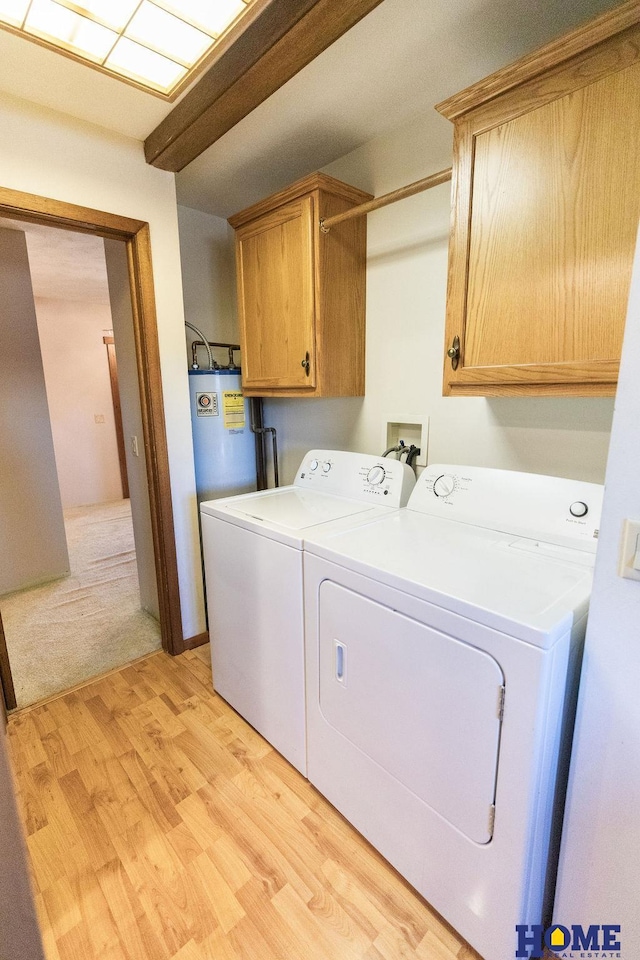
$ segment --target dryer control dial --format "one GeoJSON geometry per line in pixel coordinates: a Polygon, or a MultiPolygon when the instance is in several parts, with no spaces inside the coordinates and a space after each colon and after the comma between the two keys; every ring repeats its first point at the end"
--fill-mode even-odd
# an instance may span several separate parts
{"type": "Polygon", "coordinates": [[[313,472],[317,470],[319,465],[319,461],[317,459],[313,459],[310,464],[310,470],[313,472]]]}
{"type": "Polygon", "coordinates": [[[385,471],[383,466],[379,465],[376,465],[370,469],[367,474],[367,482],[373,485],[379,485],[385,480],[385,471]]]}
{"type": "Polygon", "coordinates": [[[329,461],[325,461],[322,466],[322,469],[325,474],[329,473],[332,467],[332,463],[329,461]]]}
{"type": "Polygon", "coordinates": [[[433,491],[436,496],[441,497],[446,497],[452,494],[456,487],[456,482],[453,476],[444,474],[435,479],[433,486],[433,491]]]}

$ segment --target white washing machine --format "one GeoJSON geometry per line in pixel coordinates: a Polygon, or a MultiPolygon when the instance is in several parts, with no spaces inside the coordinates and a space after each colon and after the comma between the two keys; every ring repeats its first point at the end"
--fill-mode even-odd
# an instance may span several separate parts
{"type": "Polygon", "coordinates": [[[419,478],[407,508],[365,527],[344,532],[314,531],[305,541],[305,588],[308,778],[486,960],[506,960],[516,954],[516,923],[538,924],[551,904],[555,851],[561,819],[582,644],[590,592],[602,493],[599,485],[497,470],[441,465],[428,467],[419,478]]]}
{"type": "Polygon", "coordinates": [[[201,515],[214,689],[305,776],[306,770],[303,590],[303,546],[310,529],[345,529],[386,516],[405,505],[416,481],[412,470],[400,461],[341,451],[312,450],[306,455],[291,486],[201,503],[201,515]]]}

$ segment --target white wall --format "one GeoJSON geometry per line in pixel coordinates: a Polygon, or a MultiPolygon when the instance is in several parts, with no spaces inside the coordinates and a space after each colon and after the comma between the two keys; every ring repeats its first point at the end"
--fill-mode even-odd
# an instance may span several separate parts
{"type": "Polygon", "coordinates": [[[62,504],[64,508],[107,502],[123,498],[107,354],[102,338],[112,325],[110,309],[108,305],[36,297],[36,311],[62,504]],[[96,415],[104,417],[103,422],[95,422],[96,415]]]}
{"type": "Polygon", "coordinates": [[[21,231],[0,229],[0,595],[69,574],[69,561],[53,446],[25,235],[21,231]]]}
{"type": "Polygon", "coordinates": [[[640,245],[636,257],[606,478],[606,490],[587,633],[563,837],[554,920],[564,924],[621,924],[621,957],[640,957],[640,696],[640,583],[617,577],[618,546],[623,518],[640,519],[640,245]]]}
{"type": "Polygon", "coordinates": [[[201,583],[195,489],[183,320],[183,307],[174,176],[145,164],[142,143],[109,133],[97,127],[5,96],[0,99],[0,127],[2,131],[2,155],[0,161],[0,186],[70,202],[146,221],[150,224],[161,368],[163,384],[183,627],[186,638],[201,633],[205,625],[201,583]]]}
{"type": "MultiPolygon", "coordinates": [[[[178,213],[184,296],[185,319],[200,328],[210,341],[238,343],[237,303],[235,280],[234,232],[224,219],[179,205],[178,213]]],[[[187,328],[185,334],[189,350],[189,364],[191,360],[190,344],[198,336],[187,328]]],[[[206,352],[200,347],[198,355],[202,368],[206,365],[206,352]]],[[[226,363],[226,354],[217,352],[213,355],[221,362],[226,363]]]]}
{"type": "MultiPolygon", "coordinates": [[[[366,398],[359,400],[273,400],[265,404],[267,422],[277,426],[282,453],[284,483],[290,481],[305,450],[314,445],[344,447],[375,453],[382,450],[386,420],[430,419],[429,462],[448,461],[552,474],[598,482],[603,480],[614,400],[594,399],[443,398],[441,394],[450,202],[450,185],[446,184],[368,215],[366,398]]],[[[451,165],[452,126],[443,118],[438,139],[427,135],[425,122],[419,117],[392,134],[369,143],[325,168],[326,172],[378,196],[451,165]]]]}

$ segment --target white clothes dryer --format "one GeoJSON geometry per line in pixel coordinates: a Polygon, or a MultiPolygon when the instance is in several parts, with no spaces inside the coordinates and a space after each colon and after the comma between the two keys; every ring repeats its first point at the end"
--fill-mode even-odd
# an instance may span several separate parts
{"type": "Polygon", "coordinates": [[[428,467],[419,478],[407,508],[361,528],[343,532],[314,530],[305,542],[305,588],[308,778],[486,960],[503,960],[516,954],[516,924],[540,923],[551,903],[555,852],[562,812],[578,678],[603,490],[595,484],[482,468],[439,465],[428,467]]]}
{"type": "Polygon", "coordinates": [[[202,529],[214,689],[306,777],[303,587],[303,544],[311,529],[345,529],[386,516],[405,505],[416,480],[411,468],[397,460],[342,451],[312,450],[305,456],[291,486],[201,503],[202,529]]]}

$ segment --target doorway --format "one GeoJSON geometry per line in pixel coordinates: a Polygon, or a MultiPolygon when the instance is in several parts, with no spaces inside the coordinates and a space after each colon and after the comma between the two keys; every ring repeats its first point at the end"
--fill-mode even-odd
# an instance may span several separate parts
{"type": "Polygon", "coordinates": [[[0,363],[0,398],[13,411],[9,423],[3,415],[0,423],[4,460],[10,467],[0,475],[0,525],[7,534],[0,574],[0,607],[18,707],[27,706],[154,651],[160,646],[159,617],[145,466],[140,456],[124,449],[124,416],[128,434],[139,454],[142,446],[139,396],[130,311],[122,315],[120,284],[130,299],[124,242],[5,218],[0,224],[0,363]],[[48,542],[59,540],[58,562],[47,561],[48,542]],[[121,400],[115,353],[116,338],[124,376],[121,400]],[[26,543],[16,544],[15,526],[26,543]],[[16,464],[16,448],[21,452],[23,464],[16,464]]]}
{"type": "MultiPolygon", "coordinates": [[[[126,257],[124,261],[127,280],[130,315],[130,332],[134,346],[134,359],[139,387],[141,422],[140,450],[145,464],[153,549],[153,563],[158,596],[159,616],[163,648],[173,655],[185,650],[181,621],[166,442],[160,374],[148,224],[143,222],[0,188],[0,217],[52,226],[122,242],[126,257]]],[[[7,705],[12,709],[15,704],[3,632],[0,627],[0,676],[7,705]]]]}

